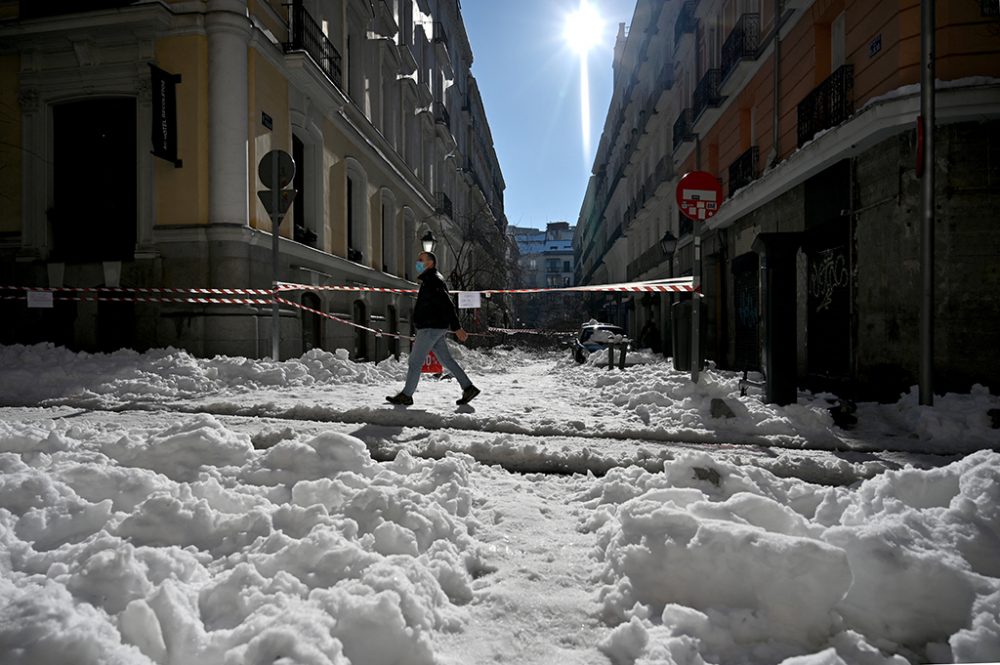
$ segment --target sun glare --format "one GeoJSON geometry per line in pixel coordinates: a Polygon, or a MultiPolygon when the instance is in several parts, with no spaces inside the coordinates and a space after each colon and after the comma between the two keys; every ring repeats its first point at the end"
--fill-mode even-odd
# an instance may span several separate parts
{"type": "Polygon", "coordinates": [[[567,16],[564,31],[564,37],[568,45],[575,51],[581,54],[585,54],[599,44],[603,27],[603,20],[595,8],[585,0],[581,0],[579,7],[567,16]]]}

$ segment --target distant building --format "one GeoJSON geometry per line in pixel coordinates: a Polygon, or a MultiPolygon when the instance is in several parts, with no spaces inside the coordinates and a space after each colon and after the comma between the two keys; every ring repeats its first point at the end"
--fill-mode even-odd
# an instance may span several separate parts
{"type": "MultiPolygon", "coordinates": [[[[576,229],[579,284],[597,284],[692,275],[695,233],[700,234],[707,357],[724,369],[755,369],[792,347],[796,385],[850,396],[894,400],[916,382],[920,355],[921,177],[917,164],[922,142],[916,128],[920,105],[920,2],[705,0],[678,2],[638,0],[630,27],[620,26],[614,53],[614,90],[576,229]],[[717,215],[704,224],[680,217],[673,196],[679,176],[693,170],[708,171],[719,179],[724,195],[717,215]],[[769,315],[795,331],[791,345],[771,342],[764,325],[769,315]],[[778,264],[789,267],[790,279],[767,283],[761,269],[777,274],[778,264]]],[[[1000,14],[996,0],[938,2],[936,28],[936,264],[936,389],[966,391],[976,382],[996,388],[1000,355],[982,352],[1000,343],[1000,273],[997,269],[1000,131],[1000,14]]],[[[652,318],[669,340],[671,295],[641,298],[610,296],[594,302],[594,312],[637,331],[652,318]]]]}
{"type": "Polygon", "coordinates": [[[519,263],[521,274],[521,287],[526,288],[547,288],[571,286],[575,284],[574,278],[575,268],[573,245],[574,227],[565,222],[554,222],[547,224],[546,230],[508,226],[508,233],[513,236],[519,251],[519,263]]]}
{"type": "MultiPolygon", "coordinates": [[[[508,227],[508,234],[513,237],[518,251],[519,284],[523,288],[557,288],[575,285],[575,267],[573,241],[575,228],[565,221],[548,223],[545,230],[520,227],[508,227]]],[[[519,327],[559,329],[570,329],[578,323],[581,302],[579,294],[545,294],[516,296],[515,311],[519,327]]]]}

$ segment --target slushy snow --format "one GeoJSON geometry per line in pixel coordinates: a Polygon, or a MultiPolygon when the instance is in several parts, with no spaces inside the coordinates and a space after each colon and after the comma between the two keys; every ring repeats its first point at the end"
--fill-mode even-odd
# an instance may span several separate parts
{"type": "Polygon", "coordinates": [[[622,371],[573,363],[567,354],[462,351],[463,362],[488,399],[456,410],[454,382],[424,380],[410,410],[370,403],[399,387],[404,363],[356,364],[340,353],[315,352],[282,363],[235,358],[196,359],[178,350],[89,356],[41,345],[0,348],[0,553],[0,663],[18,664],[414,664],[487,662],[667,665],[886,665],[1000,661],[1000,456],[995,432],[978,416],[998,402],[984,387],[920,408],[908,393],[893,405],[859,405],[859,429],[845,434],[830,423],[823,395],[806,395],[789,408],[764,405],[757,396],[739,397],[734,375],[709,369],[697,387],[652,355],[622,371]],[[587,471],[597,459],[603,475],[513,474],[493,465],[533,454],[562,472],[587,471]],[[942,450],[957,436],[948,456],[790,451],[787,447],[873,448],[889,440],[897,449],[942,450]],[[711,398],[727,399],[736,417],[712,418],[711,398]],[[297,420],[304,408],[326,419],[297,420]],[[685,444],[659,444],[677,431],[685,444]],[[543,437],[518,433],[518,428],[542,430],[543,437]]]}

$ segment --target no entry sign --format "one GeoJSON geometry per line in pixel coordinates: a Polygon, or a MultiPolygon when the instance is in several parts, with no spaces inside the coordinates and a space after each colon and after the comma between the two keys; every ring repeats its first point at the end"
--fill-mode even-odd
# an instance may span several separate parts
{"type": "Polygon", "coordinates": [[[676,191],[677,203],[682,213],[693,220],[704,221],[715,215],[722,200],[722,190],[720,181],[712,174],[702,171],[692,171],[684,175],[677,184],[676,191]]]}

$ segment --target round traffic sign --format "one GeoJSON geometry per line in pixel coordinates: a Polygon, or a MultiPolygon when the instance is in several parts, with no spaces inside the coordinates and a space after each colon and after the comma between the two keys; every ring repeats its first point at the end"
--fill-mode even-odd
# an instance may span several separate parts
{"type": "Polygon", "coordinates": [[[263,156],[259,164],[258,174],[263,185],[269,189],[276,190],[283,189],[291,183],[294,177],[296,168],[293,158],[286,152],[282,150],[272,150],[263,156]]]}
{"type": "Polygon", "coordinates": [[[681,212],[692,220],[705,221],[715,215],[722,200],[722,189],[720,180],[710,173],[702,171],[692,171],[684,175],[679,181],[676,188],[676,200],[681,212]]]}

